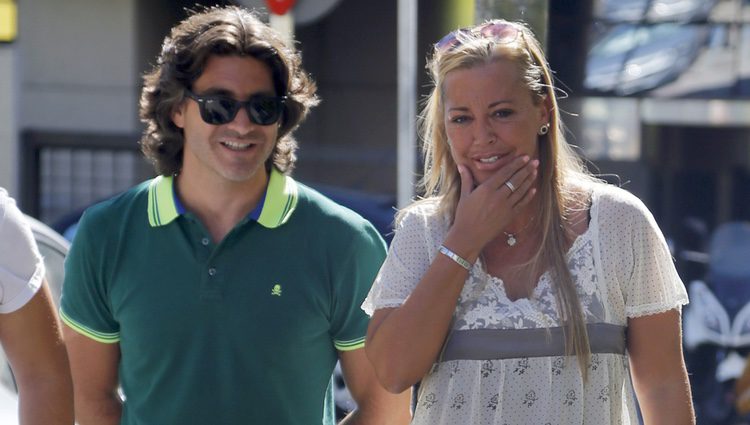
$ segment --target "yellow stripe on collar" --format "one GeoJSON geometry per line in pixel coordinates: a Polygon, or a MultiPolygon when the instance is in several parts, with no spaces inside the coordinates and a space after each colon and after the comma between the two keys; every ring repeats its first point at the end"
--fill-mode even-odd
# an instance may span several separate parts
{"type": "Polygon", "coordinates": [[[261,225],[267,228],[275,228],[287,222],[291,216],[297,205],[298,197],[298,189],[297,184],[292,178],[281,173],[274,167],[271,172],[264,204],[260,215],[258,221],[261,225]]]}
{"type": "Polygon", "coordinates": [[[152,227],[156,227],[168,224],[179,216],[174,200],[173,176],[158,176],[151,181],[148,191],[148,215],[149,223],[152,227]]]}
{"type": "MultiPolygon", "coordinates": [[[[275,228],[287,222],[296,208],[298,199],[298,189],[297,184],[292,178],[281,173],[276,168],[272,168],[267,188],[264,203],[258,221],[263,226],[267,228],[275,228]]],[[[168,224],[179,216],[174,197],[174,178],[170,176],[158,176],[151,181],[148,190],[148,215],[149,223],[153,228],[168,224]]]]}

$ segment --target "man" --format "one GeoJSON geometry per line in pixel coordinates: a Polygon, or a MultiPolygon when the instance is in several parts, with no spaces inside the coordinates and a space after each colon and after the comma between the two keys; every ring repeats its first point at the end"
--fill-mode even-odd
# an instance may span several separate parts
{"type": "Polygon", "coordinates": [[[67,262],[61,311],[74,381],[76,412],[79,424],[333,424],[330,385],[333,366],[340,359],[347,383],[360,408],[346,419],[352,423],[405,423],[408,419],[408,395],[390,396],[379,386],[363,349],[367,320],[359,307],[384,257],[384,243],[371,224],[287,176],[295,161],[292,133],[316,101],[314,85],[300,67],[300,55],[251,13],[236,7],[206,9],[177,24],[165,41],[155,69],[145,77],[140,114],[147,126],[141,144],[161,175],[85,212],[67,262]]]}
{"type": "Polygon", "coordinates": [[[4,189],[0,188],[0,342],[11,366],[19,394],[19,424],[24,425],[73,425],[73,403],[71,378],[59,323],[45,276],[45,266],[29,226],[24,216],[4,189]]]}

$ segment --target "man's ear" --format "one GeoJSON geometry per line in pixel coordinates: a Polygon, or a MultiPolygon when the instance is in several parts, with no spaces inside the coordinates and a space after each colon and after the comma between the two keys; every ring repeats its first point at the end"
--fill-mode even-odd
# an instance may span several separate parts
{"type": "Polygon", "coordinates": [[[184,129],[186,108],[186,102],[182,101],[179,105],[175,106],[171,114],[171,118],[174,124],[179,128],[184,129]]]}

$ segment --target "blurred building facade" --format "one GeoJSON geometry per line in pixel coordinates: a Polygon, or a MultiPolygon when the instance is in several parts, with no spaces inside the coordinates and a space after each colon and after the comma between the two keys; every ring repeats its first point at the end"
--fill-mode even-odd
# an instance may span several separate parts
{"type": "MultiPolygon", "coordinates": [[[[550,62],[569,97],[562,102],[564,120],[570,128],[569,141],[578,146],[601,174],[618,174],[620,183],[646,201],[667,233],[679,233],[684,217],[698,216],[710,226],[732,219],[750,220],[750,0],[588,0],[573,2],[538,0],[420,0],[418,4],[417,59],[419,96],[426,94],[424,59],[433,41],[457,25],[493,17],[528,20],[546,42],[550,62]]],[[[151,176],[151,167],[142,160],[137,145],[141,129],[136,113],[142,74],[152,63],[169,28],[197,3],[193,0],[74,0],[70,1],[38,0],[18,2],[18,38],[0,46],[0,137],[0,185],[8,187],[26,210],[50,224],[63,219],[67,214],[151,176]]],[[[295,176],[302,181],[350,188],[369,193],[395,195],[397,183],[397,26],[399,1],[327,0],[324,14],[298,22],[295,31],[305,66],[317,81],[323,101],[297,133],[300,141],[299,161],[295,176]]],[[[204,5],[233,2],[204,1],[204,5]]]]}
{"type": "Polygon", "coordinates": [[[562,106],[576,116],[565,117],[572,134],[571,140],[604,174],[617,174],[619,178],[609,177],[640,196],[650,206],[667,236],[683,240],[692,220],[700,220],[710,229],[729,220],[750,220],[750,0],[592,0],[572,8],[558,2],[550,2],[550,21],[549,56],[560,80],[568,85],[571,96],[562,106]]]}

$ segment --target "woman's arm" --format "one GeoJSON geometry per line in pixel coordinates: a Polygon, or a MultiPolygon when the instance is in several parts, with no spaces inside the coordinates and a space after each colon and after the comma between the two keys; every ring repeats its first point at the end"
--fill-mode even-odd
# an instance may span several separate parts
{"type": "Polygon", "coordinates": [[[682,348],[681,315],[679,310],[675,309],[667,312],[629,319],[627,340],[632,375],[638,401],[642,412],[645,425],[673,425],[695,424],[695,420],[688,377],[684,361],[682,348]]]}
{"type": "Polygon", "coordinates": [[[371,364],[367,358],[363,348],[349,351],[339,351],[339,358],[344,379],[353,399],[357,403],[357,408],[338,424],[343,425],[375,424],[384,425],[406,425],[411,421],[410,408],[411,393],[407,391],[400,394],[392,394],[386,391],[379,383],[371,364]]]}
{"type": "Polygon", "coordinates": [[[426,374],[438,355],[448,331],[457,300],[467,276],[467,271],[447,257],[438,255],[418,285],[401,307],[377,310],[370,321],[365,348],[367,355],[374,367],[381,384],[391,393],[401,393],[417,382],[426,374]]]}

